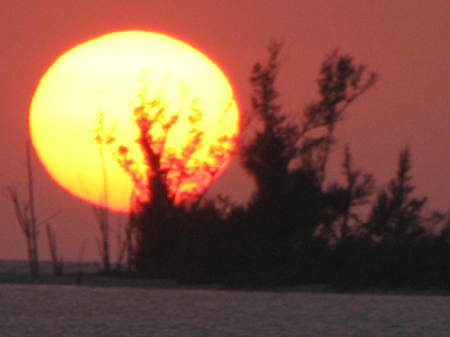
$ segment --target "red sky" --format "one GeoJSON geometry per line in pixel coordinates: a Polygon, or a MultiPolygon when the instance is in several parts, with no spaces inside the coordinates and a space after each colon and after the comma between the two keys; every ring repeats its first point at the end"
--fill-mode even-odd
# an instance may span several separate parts
{"type": "MultiPolygon", "coordinates": [[[[241,0],[237,1],[205,0],[152,1],[148,0],[46,0],[32,1],[2,0],[0,4],[0,96],[0,195],[0,259],[20,259],[26,256],[24,239],[15,220],[12,207],[6,195],[6,187],[12,185],[23,188],[25,171],[24,142],[28,132],[27,119],[29,103],[39,79],[56,57],[77,44],[105,33],[121,30],[137,29],[161,32],[179,38],[203,51],[219,64],[231,80],[243,110],[248,111],[249,105],[248,75],[253,63],[266,57],[265,47],[271,38],[283,38],[285,46],[279,84],[285,111],[295,113],[316,97],[315,84],[320,64],[327,53],[336,48],[355,57],[356,61],[365,64],[379,75],[378,84],[350,108],[348,119],[338,127],[339,145],[334,152],[341,157],[343,144],[350,144],[356,164],[376,175],[378,186],[382,186],[394,174],[398,152],[407,144],[412,150],[412,163],[417,195],[429,196],[429,207],[444,210],[450,208],[450,106],[449,98],[450,86],[449,65],[450,45],[448,41],[450,4],[447,0],[389,0],[367,1],[355,0],[339,1],[311,0],[297,1],[241,0]]],[[[65,193],[51,180],[39,163],[36,172],[39,214],[42,219],[57,211],[59,215],[50,221],[56,229],[64,259],[77,260],[83,240],[88,244],[84,260],[98,259],[95,238],[98,232],[89,206],[65,193]]],[[[211,192],[227,194],[236,200],[244,200],[251,193],[252,183],[234,163],[216,183],[211,192]]],[[[41,244],[42,259],[48,258],[47,246],[42,227],[41,244]]]]}

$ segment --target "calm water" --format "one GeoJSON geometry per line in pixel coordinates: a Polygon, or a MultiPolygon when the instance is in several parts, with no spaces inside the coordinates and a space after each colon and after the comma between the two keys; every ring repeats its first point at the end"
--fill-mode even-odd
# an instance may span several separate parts
{"type": "Polygon", "coordinates": [[[263,336],[303,336],[307,337],[326,336],[340,337],[351,336],[405,336],[450,337],[450,297],[432,296],[369,295],[250,292],[238,291],[145,289],[125,287],[50,286],[0,284],[0,337],[23,336],[112,337],[143,336],[197,336],[219,337],[246,336],[250,337],[263,336]]]}

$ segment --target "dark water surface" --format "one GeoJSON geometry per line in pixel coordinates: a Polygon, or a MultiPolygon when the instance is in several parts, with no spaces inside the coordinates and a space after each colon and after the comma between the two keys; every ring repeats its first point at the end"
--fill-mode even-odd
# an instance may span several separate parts
{"type": "Polygon", "coordinates": [[[103,287],[50,285],[26,285],[0,284],[0,337],[23,336],[111,337],[122,336],[187,336],[229,337],[236,336],[277,336],[334,337],[357,336],[365,337],[374,336],[419,336],[448,337],[450,324],[450,296],[436,296],[375,295],[283,292],[256,292],[213,290],[157,289],[122,287],[103,287]]]}

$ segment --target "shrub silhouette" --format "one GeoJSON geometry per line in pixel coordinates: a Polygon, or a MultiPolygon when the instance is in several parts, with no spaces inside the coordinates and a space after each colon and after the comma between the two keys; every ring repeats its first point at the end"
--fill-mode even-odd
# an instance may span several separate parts
{"type": "MultiPolygon", "coordinates": [[[[130,232],[133,237],[132,263],[136,271],[148,276],[169,278],[192,282],[219,282],[234,287],[308,283],[328,283],[340,287],[448,286],[450,282],[450,240],[448,215],[437,212],[430,216],[423,211],[427,199],[412,197],[414,189],[410,172],[410,153],[408,149],[401,151],[396,176],[378,193],[367,218],[360,214],[358,207],[368,205],[376,189],[373,175],[356,168],[349,147],[345,148],[342,165],[343,183],[330,182],[327,176],[327,163],[335,141],[335,131],[338,123],[345,119],[348,107],[374,85],[377,77],[363,66],[355,64],[352,57],[331,52],[322,64],[318,81],[319,99],[306,107],[295,124],[283,113],[276,85],[282,44],[274,42],[269,46],[267,63],[256,63],[251,74],[253,116],[257,129],[254,136],[240,146],[239,151],[242,166],[254,181],[257,188],[246,205],[235,204],[223,197],[210,200],[199,197],[190,203],[177,202],[181,184],[170,185],[174,180],[194,177],[194,173],[182,165],[202,143],[202,134],[197,130],[193,119],[190,145],[181,151],[187,156],[180,161],[172,156],[163,156],[164,139],[177,119],[164,119],[164,105],[157,101],[144,101],[135,110],[136,122],[140,131],[139,143],[148,169],[144,177],[135,170],[126,148],[118,147],[117,154],[119,162],[137,185],[137,193],[130,232]],[[163,139],[153,138],[150,128],[159,123],[163,131],[163,139]],[[425,227],[440,224],[444,227],[435,235],[425,227]],[[171,168],[176,168],[176,174],[169,174],[171,168]]],[[[219,161],[224,159],[221,148],[209,151],[219,161]]],[[[206,166],[198,168],[211,177],[217,173],[206,166]]]]}
{"type": "MultiPolygon", "coordinates": [[[[253,139],[242,147],[242,165],[256,183],[256,190],[247,208],[247,221],[252,230],[251,240],[257,240],[254,259],[263,260],[277,268],[289,262],[297,249],[306,254],[305,249],[312,249],[315,233],[320,225],[326,222],[331,222],[345,214],[350,217],[350,208],[360,196],[362,186],[354,181],[359,178],[360,173],[350,172],[350,180],[348,189],[336,188],[327,190],[324,185],[326,166],[334,139],[334,132],[337,123],[343,120],[347,107],[375,83],[375,74],[366,74],[365,66],[355,66],[351,57],[340,55],[336,52],[331,53],[322,64],[318,84],[319,100],[309,105],[304,111],[300,123],[296,124],[288,122],[286,115],[281,113],[281,106],[275,84],[279,68],[278,58],[281,51],[281,44],[275,42],[268,47],[269,57],[265,64],[258,63],[254,66],[250,79],[253,89],[252,102],[254,113],[260,125],[253,139]],[[347,207],[339,205],[343,193],[352,199],[347,207]],[[331,214],[331,210],[335,211],[332,219],[328,219],[331,214]]],[[[369,187],[370,181],[364,183],[369,187]]]]}
{"type": "Polygon", "coordinates": [[[203,142],[203,134],[198,125],[203,113],[197,100],[193,99],[173,112],[169,112],[168,102],[161,98],[146,99],[145,94],[140,94],[141,102],[134,109],[135,121],[139,131],[138,143],[144,158],[144,173],[139,169],[139,165],[129,154],[129,148],[120,144],[115,153],[118,162],[129,175],[135,186],[132,204],[130,226],[128,234],[132,236],[133,246],[131,262],[135,270],[146,275],[161,277],[173,277],[182,267],[185,245],[183,233],[191,227],[189,216],[199,211],[199,202],[202,189],[206,188],[222,167],[234,142],[231,137],[222,137],[207,149],[208,161],[199,161],[196,157],[197,151],[204,150],[206,146],[203,142]],[[177,124],[184,117],[189,126],[187,141],[180,148],[174,149],[167,145],[169,137],[177,124]]]}
{"type": "Polygon", "coordinates": [[[367,224],[369,233],[382,242],[391,241],[398,244],[405,240],[414,240],[424,232],[420,225],[425,221],[421,212],[426,202],[427,198],[415,198],[411,197],[414,187],[411,182],[412,178],[410,175],[410,153],[409,149],[405,149],[400,152],[396,177],[390,180],[388,187],[380,192],[374,205],[367,224]]]}
{"type": "MultiPolygon", "coordinates": [[[[336,271],[331,278],[336,285],[343,287],[365,286],[390,288],[395,287],[428,287],[433,286],[448,287],[450,264],[448,258],[450,251],[449,240],[445,238],[445,230],[437,235],[431,233],[429,228],[425,228],[430,217],[425,214],[424,209],[426,198],[416,198],[412,196],[414,189],[410,172],[410,149],[405,149],[400,152],[396,176],[390,180],[388,186],[379,192],[367,220],[361,224],[357,235],[341,241],[334,252],[336,271]]],[[[442,214],[438,214],[437,220],[441,222],[445,218],[442,214]]]]}

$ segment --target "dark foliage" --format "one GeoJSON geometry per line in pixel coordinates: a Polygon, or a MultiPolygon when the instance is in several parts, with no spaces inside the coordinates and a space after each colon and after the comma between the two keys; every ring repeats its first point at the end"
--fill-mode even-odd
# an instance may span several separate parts
{"type": "MultiPolygon", "coordinates": [[[[410,174],[410,151],[406,149],[400,152],[396,176],[389,183],[386,189],[381,190],[373,206],[367,221],[361,225],[360,235],[350,239],[345,239],[340,242],[335,251],[336,267],[336,272],[334,280],[337,285],[345,287],[363,286],[392,288],[399,287],[448,287],[450,279],[450,242],[444,229],[438,235],[430,233],[430,224],[423,212],[426,198],[413,198],[412,193],[414,188],[410,174]]],[[[437,222],[443,222],[446,216],[442,214],[437,214],[437,222]]]]}
{"type": "Polygon", "coordinates": [[[265,64],[257,63],[253,69],[250,79],[253,89],[252,104],[257,130],[254,136],[240,148],[241,162],[246,171],[255,181],[256,191],[247,205],[236,205],[223,198],[186,204],[176,204],[170,194],[164,178],[165,171],[160,168],[158,153],[154,154],[145,132],[141,129],[141,144],[154,173],[148,187],[152,194],[152,200],[141,204],[133,222],[135,246],[132,262],[138,272],[149,277],[171,278],[187,282],[217,282],[234,287],[250,287],[308,283],[326,283],[341,287],[446,287],[450,284],[450,216],[436,212],[430,217],[424,211],[426,199],[412,197],[414,188],[410,172],[410,151],[405,149],[400,153],[397,174],[377,196],[366,219],[361,213],[359,207],[368,205],[375,190],[374,176],[355,167],[349,147],[346,147],[342,164],[343,182],[328,183],[326,175],[327,162],[335,141],[334,134],[338,122],[344,120],[348,106],[375,83],[376,76],[361,65],[355,65],[351,57],[333,51],[322,64],[318,84],[319,100],[308,105],[300,116],[300,122],[294,125],[283,113],[275,83],[279,69],[278,59],[282,45],[274,43],[269,46],[269,58],[265,64]],[[432,234],[430,226],[444,226],[432,234]]]}
{"type": "Polygon", "coordinates": [[[388,187],[380,192],[373,208],[367,224],[368,234],[373,236],[383,242],[390,241],[397,244],[407,241],[411,241],[422,235],[424,231],[420,224],[424,222],[421,211],[426,202],[426,198],[419,199],[411,197],[414,187],[411,182],[412,178],[409,173],[410,169],[410,153],[408,149],[404,149],[400,154],[397,173],[396,177],[390,181],[388,187]]]}

